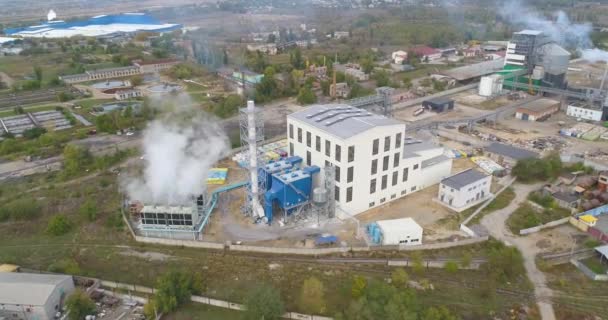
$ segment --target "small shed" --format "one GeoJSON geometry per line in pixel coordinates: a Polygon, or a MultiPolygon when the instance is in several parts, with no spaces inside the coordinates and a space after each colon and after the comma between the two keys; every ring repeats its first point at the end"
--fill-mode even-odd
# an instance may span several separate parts
{"type": "Polygon", "coordinates": [[[557,204],[561,207],[567,209],[571,209],[576,208],[579,206],[580,200],[579,196],[575,194],[571,193],[565,192],[560,191],[553,194],[553,197],[557,204]]]}
{"type": "Polygon", "coordinates": [[[513,164],[520,160],[532,158],[539,158],[540,156],[538,153],[517,147],[496,142],[494,142],[487,147],[485,151],[489,153],[489,157],[495,160],[499,163],[505,161],[513,164]]]}
{"type": "Polygon", "coordinates": [[[381,233],[381,241],[382,245],[417,245],[422,243],[423,228],[415,222],[415,220],[411,218],[402,218],[400,219],[385,220],[377,221],[376,223],[381,233]]]}
{"type": "Polygon", "coordinates": [[[553,114],[558,112],[560,108],[560,102],[551,99],[541,98],[542,99],[535,100],[520,107],[516,111],[515,117],[520,120],[533,121],[543,121],[550,117],[553,114]]]}
{"type": "Polygon", "coordinates": [[[597,218],[592,215],[586,214],[588,215],[583,215],[579,217],[579,220],[586,224],[587,225],[592,227],[595,226],[598,220],[597,218]]]}
{"type": "Polygon", "coordinates": [[[422,106],[427,109],[429,109],[438,113],[449,111],[454,109],[454,100],[448,98],[442,97],[439,98],[431,99],[423,101],[422,106]]]}

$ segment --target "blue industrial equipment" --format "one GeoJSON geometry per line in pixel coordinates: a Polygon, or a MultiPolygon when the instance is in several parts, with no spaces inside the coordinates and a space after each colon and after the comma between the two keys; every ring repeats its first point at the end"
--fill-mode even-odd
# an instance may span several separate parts
{"type": "Polygon", "coordinates": [[[367,232],[368,235],[371,241],[376,244],[380,244],[382,241],[382,233],[380,228],[377,223],[373,222],[375,223],[371,223],[366,226],[367,232]]]}
{"type": "Polygon", "coordinates": [[[302,162],[302,158],[297,156],[292,156],[275,162],[271,162],[259,169],[260,182],[265,182],[265,186],[266,190],[263,190],[264,192],[270,190],[272,185],[272,175],[278,173],[291,169],[302,162]]]}
{"type": "Polygon", "coordinates": [[[273,211],[275,205],[289,215],[296,208],[309,202],[311,198],[312,190],[312,179],[314,174],[320,172],[320,168],[316,166],[312,166],[286,173],[272,174],[271,188],[265,194],[265,201],[264,206],[265,210],[265,214],[269,224],[273,221],[273,211]]]}
{"type": "Polygon", "coordinates": [[[320,236],[315,239],[315,245],[318,246],[327,246],[335,244],[339,241],[338,237],[333,235],[327,235],[323,236],[320,236]]]}

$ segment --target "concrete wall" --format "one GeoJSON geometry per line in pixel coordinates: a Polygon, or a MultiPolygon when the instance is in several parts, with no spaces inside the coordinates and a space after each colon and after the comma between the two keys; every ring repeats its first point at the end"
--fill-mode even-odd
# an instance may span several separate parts
{"type": "Polygon", "coordinates": [[[569,261],[588,277],[593,280],[596,281],[608,281],[608,275],[604,274],[597,274],[595,273],[581,262],[573,259],[569,261]]]}
{"type": "Polygon", "coordinates": [[[566,217],[561,219],[549,222],[545,224],[526,229],[523,229],[519,231],[520,236],[521,235],[525,235],[537,232],[542,230],[545,229],[557,226],[563,224],[568,223],[570,219],[570,217],[566,217]]]}

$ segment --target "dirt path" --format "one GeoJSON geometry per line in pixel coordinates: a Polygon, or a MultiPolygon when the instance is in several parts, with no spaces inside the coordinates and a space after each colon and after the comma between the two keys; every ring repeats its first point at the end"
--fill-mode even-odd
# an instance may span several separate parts
{"type": "Polygon", "coordinates": [[[521,251],[524,259],[524,265],[529,278],[533,284],[538,307],[543,320],[555,320],[556,318],[550,299],[553,295],[552,290],[546,286],[546,279],[543,273],[536,267],[535,258],[541,249],[536,246],[536,239],[527,237],[518,237],[512,234],[507,228],[505,223],[508,218],[527,197],[529,193],[540,188],[541,184],[526,185],[522,184],[514,184],[513,187],[517,197],[505,208],[487,215],[481,220],[481,224],[485,227],[492,236],[508,245],[514,245],[521,251]]]}

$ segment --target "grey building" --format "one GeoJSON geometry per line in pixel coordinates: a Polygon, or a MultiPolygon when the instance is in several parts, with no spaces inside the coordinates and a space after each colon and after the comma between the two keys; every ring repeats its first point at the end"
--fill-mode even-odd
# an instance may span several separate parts
{"type": "Polygon", "coordinates": [[[441,180],[438,192],[438,201],[442,204],[457,212],[460,212],[469,208],[486,200],[492,196],[491,190],[491,176],[474,169],[468,169],[441,180]]]}
{"type": "Polygon", "coordinates": [[[73,280],[71,276],[65,275],[33,274],[25,273],[0,273],[0,319],[4,318],[14,320],[48,320],[55,319],[55,315],[62,310],[65,300],[75,289],[73,280]]]}
{"type": "Polygon", "coordinates": [[[540,156],[538,153],[524,149],[496,142],[489,145],[485,150],[488,154],[489,157],[496,161],[500,164],[507,164],[514,165],[517,161],[525,159],[534,158],[539,158],[540,156]]]}

